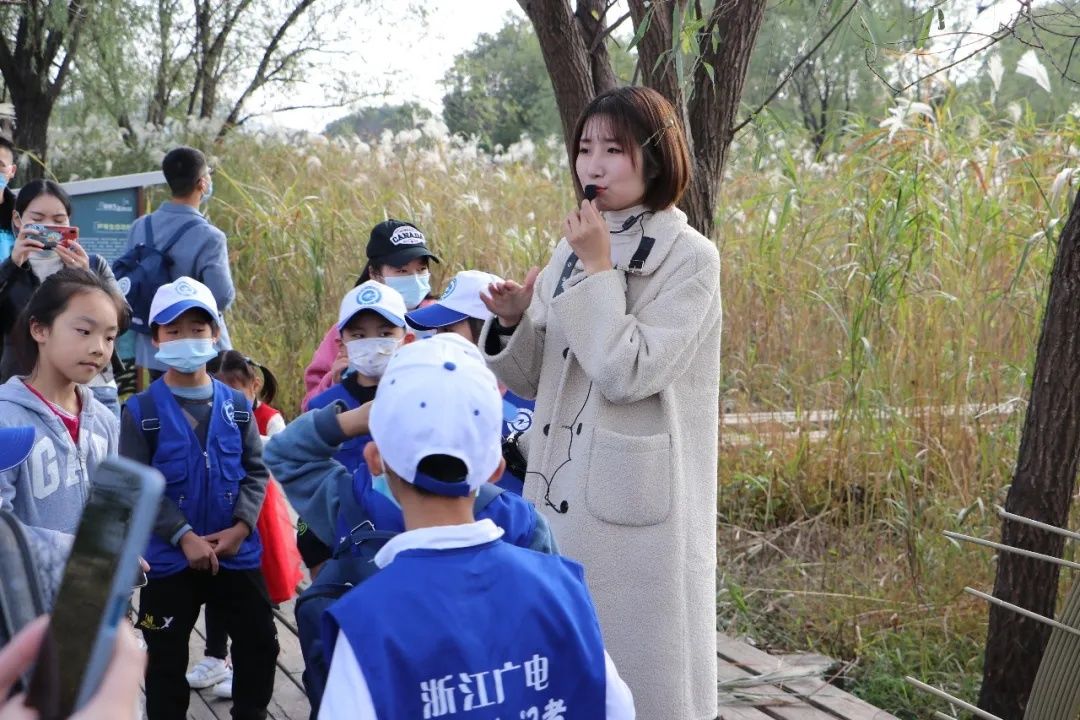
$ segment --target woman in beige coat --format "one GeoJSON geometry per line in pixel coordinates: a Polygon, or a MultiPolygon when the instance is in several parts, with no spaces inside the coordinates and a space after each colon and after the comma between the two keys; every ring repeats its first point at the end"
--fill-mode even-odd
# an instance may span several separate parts
{"type": "Polygon", "coordinates": [[[674,207],[689,181],[690,158],[675,110],[660,94],[645,88],[619,88],[594,98],[579,120],[574,140],[577,151],[575,183],[580,196],[590,197],[566,218],[563,238],[542,274],[533,268],[522,285],[511,281],[491,285],[486,303],[497,317],[488,323],[480,341],[493,371],[515,394],[537,399],[532,428],[524,438],[529,462],[524,493],[547,517],[564,554],[582,562],[599,614],[606,647],[633,692],[640,720],[712,720],[717,714],[715,620],[717,434],[721,313],[718,252],[715,245],[687,225],[685,214],[674,207]]]}

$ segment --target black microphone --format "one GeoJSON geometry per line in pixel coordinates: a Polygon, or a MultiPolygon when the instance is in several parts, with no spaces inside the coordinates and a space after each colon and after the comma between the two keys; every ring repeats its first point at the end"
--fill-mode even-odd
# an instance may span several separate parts
{"type": "Polygon", "coordinates": [[[593,200],[597,197],[598,191],[597,186],[593,184],[589,184],[584,187],[584,197],[588,200],[593,200]]]}
{"type": "Polygon", "coordinates": [[[558,510],[562,515],[568,512],[568,503],[565,499],[560,504],[558,510]]]}

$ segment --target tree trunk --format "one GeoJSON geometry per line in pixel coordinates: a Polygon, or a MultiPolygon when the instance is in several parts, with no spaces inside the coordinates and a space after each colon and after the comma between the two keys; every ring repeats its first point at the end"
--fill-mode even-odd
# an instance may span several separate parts
{"type": "Polygon", "coordinates": [[[585,40],[567,0],[518,0],[519,4],[530,19],[539,41],[547,70],[551,80],[564,134],[564,140],[572,169],[576,148],[570,147],[578,116],[596,93],[593,81],[592,65],[585,40]]]}
{"type": "MultiPolygon", "coordinates": [[[[1006,500],[1007,511],[1057,526],[1066,526],[1080,458],[1080,262],[1080,192],[1059,239],[1035,363],[1030,396],[1013,481],[1006,500]]],[[[991,605],[979,707],[1006,720],[1021,720],[1051,630],[1047,626],[991,605]]],[[[1059,575],[1057,565],[1008,553],[999,554],[994,596],[1047,617],[1054,617],[1059,575]]],[[[1063,537],[1006,520],[1002,528],[1002,543],[1057,557],[1062,555],[1063,537]]]]}
{"type": "Polygon", "coordinates": [[[20,153],[27,161],[18,171],[18,181],[21,186],[30,181],[43,178],[45,174],[45,164],[47,160],[48,120],[51,116],[54,103],[46,96],[31,92],[17,94],[13,92],[12,97],[16,118],[16,126],[14,142],[20,153]]]}
{"type": "Polygon", "coordinates": [[[688,103],[689,126],[691,131],[695,174],[681,206],[687,214],[689,223],[707,236],[711,236],[714,228],[715,207],[742,93],[753,47],[764,16],[766,0],[719,0],[699,38],[702,55],[694,72],[694,91],[688,103]]]}

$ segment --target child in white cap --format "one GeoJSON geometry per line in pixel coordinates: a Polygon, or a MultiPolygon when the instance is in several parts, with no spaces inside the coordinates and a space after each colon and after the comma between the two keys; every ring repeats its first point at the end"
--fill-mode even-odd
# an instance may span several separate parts
{"type": "Polygon", "coordinates": [[[182,277],[157,289],[150,310],[151,336],[158,360],[169,369],[146,390],[129,399],[123,409],[120,454],[157,468],[166,478],[166,491],[145,557],[151,567],[148,584],[141,590],[138,623],[148,647],[145,687],[149,720],[185,719],[190,693],[186,678],[189,637],[203,603],[214,603],[233,642],[233,718],[264,718],[273,690],[278,645],[271,605],[260,568],[262,547],[256,527],[269,475],[262,459],[262,443],[246,395],[210,377],[205,364],[219,355],[214,345],[220,333],[218,308],[209,287],[191,278],[182,277]]]}
{"type": "MultiPolygon", "coordinates": [[[[478,270],[466,270],[457,273],[439,299],[435,302],[407,313],[406,318],[410,326],[419,330],[433,330],[437,333],[456,333],[474,344],[478,343],[484,323],[494,316],[481,299],[491,284],[503,282],[498,276],[478,270]]],[[[525,470],[524,456],[517,448],[517,439],[531,427],[535,401],[516,395],[500,384],[503,401],[503,416],[502,433],[504,444],[504,456],[517,459],[509,464],[498,485],[517,494],[522,493],[525,470]]]]}
{"type": "MultiPolygon", "coordinates": [[[[308,401],[307,410],[316,410],[338,402],[350,410],[374,399],[377,386],[389,359],[401,344],[406,334],[406,301],[398,291],[376,280],[368,280],[349,290],[342,300],[336,327],[342,346],[348,357],[348,367],[352,372],[308,401]]],[[[305,564],[313,576],[317,575],[323,563],[331,557],[331,548],[317,537],[316,533],[302,517],[298,525],[297,544],[305,564]]],[[[333,457],[351,473],[356,473],[363,464],[363,447],[371,438],[364,435],[344,441],[333,457]]],[[[303,505],[304,501],[294,496],[290,498],[294,506],[303,505]]],[[[293,486],[292,494],[300,490],[293,486]]]]}
{"type": "MultiPolygon", "coordinates": [[[[371,471],[387,475],[390,489],[403,510],[407,531],[391,539],[374,558],[382,570],[333,604],[326,617],[326,637],[337,637],[319,718],[346,717],[383,720],[450,717],[488,707],[483,717],[568,719],[573,718],[634,718],[632,698],[604,649],[596,614],[578,563],[555,556],[539,554],[502,542],[503,531],[489,520],[474,521],[473,498],[480,486],[501,477],[504,462],[500,450],[501,399],[495,379],[474,347],[451,334],[403,347],[390,362],[370,412],[371,442],[364,451],[371,471]]],[[[366,408],[337,416],[344,430],[366,408]]]]}

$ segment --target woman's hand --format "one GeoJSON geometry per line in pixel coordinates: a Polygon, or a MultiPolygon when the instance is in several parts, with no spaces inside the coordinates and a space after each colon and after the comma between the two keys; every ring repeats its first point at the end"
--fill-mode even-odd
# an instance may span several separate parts
{"type": "Polygon", "coordinates": [[[27,230],[27,225],[25,224],[21,227],[11,252],[11,260],[17,267],[22,267],[26,264],[31,253],[43,250],[44,246],[39,237],[36,233],[27,230]]]}
{"type": "Polygon", "coordinates": [[[89,256],[79,243],[73,241],[69,244],[56,246],[55,250],[61,259],[67,267],[77,267],[86,270],[90,270],[90,265],[89,256]]]}
{"type": "Polygon", "coordinates": [[[539,273],[539,268],[533,266],[528,273],[522,285],[510,280],[489,284],[488,289],[488,294],[481,293],[481,298],[487,308],[497,317],[500,324],[505,328],[511,328],[518,324],[531,303],[535,284],[539,273]]]}
{"type": "Polygon", "coordinates": [[[596,208],[594,201],[583,200],[580,209],[571,211],[564,222],[564,233],[568,242],[581,261],[586,272],[590,275],[612,269],[610,232],[606,222],[596,208]]]}

